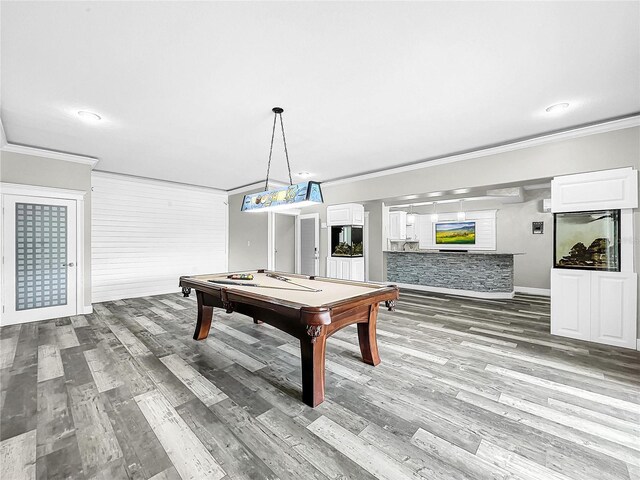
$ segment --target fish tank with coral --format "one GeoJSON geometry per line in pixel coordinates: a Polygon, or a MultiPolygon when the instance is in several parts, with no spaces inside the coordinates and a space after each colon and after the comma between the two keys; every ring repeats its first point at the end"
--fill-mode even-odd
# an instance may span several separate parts
{"type": "Polygon", "coordinates": [[[331,257],[363,257],[363,226],[331,226],[331,257]]]}
{"type": "Polygon", "coordinates": [[[609,271],[620,271],[620,210],[602,210],[598,211],[558,213],[554,214],[554,268],[564,268],[609,271]]]}

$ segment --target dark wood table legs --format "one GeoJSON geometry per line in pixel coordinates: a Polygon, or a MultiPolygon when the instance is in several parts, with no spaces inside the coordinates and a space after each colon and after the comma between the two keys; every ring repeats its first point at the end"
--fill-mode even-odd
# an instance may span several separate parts
{"type": "Polygon", "coordinates": [[[378,303],[370,306],[369,320],[365,323],[357,323],[359,344],[363,360],[367,364],[375,366],[380,363],[380,359],[378,351],[376,334],[376,330],[378,307],[378,303]]]}
{"type": "Polygon", "coordinates": [[[326,335],[323,333],[316,337],[308,337],[300,340],[301,352],[302,374],[302,398],[304,403],[312,407],[315,407],[324,401],[325,379],[325,365],[326,335]]]}
{"type": "MultiPolygon", "coordinates": [[[[325,363],[326,343],[329,336],[350,324],[357,323],[358,338],[363,361],[370,365],[375,366],[380,363],[376,336],[377,316],[380,304],[375,303],[365,307],[359,307],[358,311],[350,316],[344,316],[344,312],[336,312],[336,322],[319,325],[314,325],[294,323],[297,327],[289,328],[292,324],[279,315],[272,315],[268,312],[240,309],[240,313],[250,315],[256,324],[262,323],[261,317],[268,323],[299,338],[301,351],[302,381],[302,396],[303,402],[311,407],[315,407],[324,401],[325,381],[325,363]]],[[[228,313],[235,310],[236,305],[225,298],[220,301],[213,297],[196,290],[198,305],[198,317],[193,339],[198,340],[204,340],[208,336],[213,318],[213,312],[214,306],[225,308],[228,313]]]]}
{"type": "Polygon", "coordinates": [[[198,307],[198,312],[196,328],[193,337],[196,340],[203,340],[208,336],[211,325],[213,314],[213,306],[205,305],[204,295],[201,291],[196,291],[198,307]]]}

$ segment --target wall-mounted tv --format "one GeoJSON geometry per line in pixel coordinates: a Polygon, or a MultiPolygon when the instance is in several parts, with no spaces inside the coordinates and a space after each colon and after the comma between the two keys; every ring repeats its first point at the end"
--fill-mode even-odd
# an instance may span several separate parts
{"type": "Polygon", "coordinates": [[[435,224],[435,243],[439,245],[474,245],[476,242],[476,222],[444,222],[435,224]]]}

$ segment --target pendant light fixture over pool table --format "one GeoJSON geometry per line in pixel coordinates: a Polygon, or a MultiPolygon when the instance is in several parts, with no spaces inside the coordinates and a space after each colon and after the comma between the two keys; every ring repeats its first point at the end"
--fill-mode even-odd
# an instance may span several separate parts
{"type": "Polygon", "coordinates": [[[274,112],[274,117],[266,180],[265,183],[265,191],[257,193],[245,195],[243,201],[241,209],[242,212],[257,212],[278,211],[301,208],[307,206],[323,203],[323,198],[319,182],[310,181],[293,184],[283,123],[282,114],[284,110],[280,107],[275,107],[271,110],[274,112]],[[269,190],[269,176],[277,118],[279,117],[283,139],[284,148],[290,183],[291,185],[269,190]]]}

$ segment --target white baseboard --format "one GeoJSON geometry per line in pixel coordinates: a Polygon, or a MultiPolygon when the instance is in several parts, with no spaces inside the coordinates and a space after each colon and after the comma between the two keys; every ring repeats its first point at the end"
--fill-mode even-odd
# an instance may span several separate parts
{"type": "Polygon", "coordinates": [[[637,339],[636,348],[637,351],[640,351],[640,339],[637,339]]]}
{"type": "Polygon", "coordinates": [[[84,305],[81,314],[85,315],[88,314],[92,314],[93,312],[93,306],[91,305],[84,305]]]}
{"type": "Polygon", "coordinates": [[[521,293],[533,295],[548,296],[550,296],[550,289],[537,288],[531,287],[523,287],[515,286],[514,289],[516,293],[521,293]]]}
{"type": "Polygon", "coordinates": [[[386,282],[384,283],[397,285],[398,287],[421,291],[456,295],[476,298],[491,299],[510,299],[514,297],[514,292],[481,292],[458,289],[454,289],[439,287],[435,287],[419,285],[390,282],[386,282]]]}

